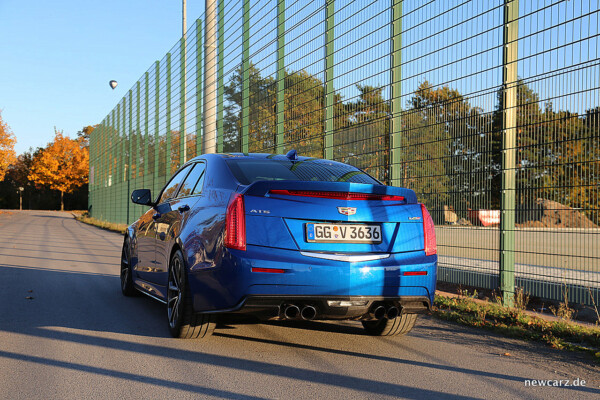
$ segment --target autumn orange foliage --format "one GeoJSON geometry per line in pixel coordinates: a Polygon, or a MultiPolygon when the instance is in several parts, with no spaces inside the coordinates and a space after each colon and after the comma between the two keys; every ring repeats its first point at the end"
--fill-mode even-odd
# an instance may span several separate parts
{"type": "Polygon", "coordinates": [[[0,115],[0,181],[2,181],[8,169],[8,167],[16,161],[16,155],[14,150],[14,146],[16,142],[16,139],[10,128],[2,119],[1,114],[0,115]]]}
{"type": "Polygon", "coordinates": [[[33,161],[28,179],[39,185],[45,185],[53,189],[61,192],[61,210],[64,210],[63,197],[63,193],[71,193],[77,188],[88,183],[89,169],[89,153],[83,139],[71,139],[67,136],[64,136],[62,132],[55,131],[55,137],[53,142],[49,143],[47,147],[37,154],[33,161]]]}

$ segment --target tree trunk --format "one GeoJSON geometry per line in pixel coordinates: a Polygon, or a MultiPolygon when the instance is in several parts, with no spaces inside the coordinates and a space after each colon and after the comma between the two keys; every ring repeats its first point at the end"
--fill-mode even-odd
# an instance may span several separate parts
{"type": "Polygon", "coordinates": [[[64,194],[63,191],[60,191],[61,197],[61,211],[64,211],[64,209],[63,194],[64,194]]]}

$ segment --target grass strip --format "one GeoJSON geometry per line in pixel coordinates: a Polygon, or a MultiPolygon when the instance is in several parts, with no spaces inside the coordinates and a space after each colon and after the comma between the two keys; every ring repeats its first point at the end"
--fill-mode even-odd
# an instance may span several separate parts
{"type": "Polygon", "coordinates": [[[600,326],[588,327],[568,321],[548,321],[535,316],[527,315],[522,309],[505,307],[499,304],[475,302],[472,298],[466,297],[454,298],[436,295],[434,303],[433,315],[441,319],[458,322],[463,325],[482,328],[499,333],[512,338],[517,338],[545,343],[553,348],[574,351],[581,351],[591,354],[600,364],[600,326]]]}
{"type": "Polygon", "coordinates": [[[78,214],[73,213],[75,219],[81,222],[94,226],[107,230],[124,234],[126,230],[128,225],[124,224],[111,223],[106,221],[99,220],[90,216],[86,215],[88,213],[78,214]]]}

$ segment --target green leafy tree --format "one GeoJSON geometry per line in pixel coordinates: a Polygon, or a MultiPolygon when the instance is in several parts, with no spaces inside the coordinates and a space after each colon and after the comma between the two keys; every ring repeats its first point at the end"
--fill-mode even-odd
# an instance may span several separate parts
{"type": "MultiPolygon", "coordinates": [[[[294,148],[302,155],[314,157],[323,157],[325,88],[322,81],[304,71],[293,72],[285,71],[284,114],[284,139],[287,150],[294,148]]],[[[272,77],[263,78],[255,66],[250,63],[249,76],[249,115],[248,140],[250,152],[271,152],[275,151],[276,121],[277,116],[276,103],[276,80],[272,77]]],[[[231,77],[225,88],[224,125],[224,152],[241,151],[242,111],[242,70],[240,66],[231,77]]],[[[334,94],[334,101],[337,115],[344,115],[339,110],[343,109],[340,94],[334,94]]]]}
{"type": "Polygon", "coordinates": [[[359,167],[386,184],[389,180],[389,148],[390,116],[390,103],[383,98],[383,88],[366,85],[356,85],[360,95],[355,100],[345,103],[343,113],[336,118],[337,131],[334,137],[334,159],[359,167]]]}

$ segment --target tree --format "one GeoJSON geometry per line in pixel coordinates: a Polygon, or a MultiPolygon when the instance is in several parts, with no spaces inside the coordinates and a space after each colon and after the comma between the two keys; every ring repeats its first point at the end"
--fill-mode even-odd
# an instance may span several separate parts
{"type": "Polygon", "coordinates": [[[391,111],[389,102],[383,98],[383,88],[357,84],[356,86],[360,94],[355,100],[345,103],[343,111],[336,114],[336,133],[334,137],[334,159],[351,164],[362,169],[382,182],[389,182],[389,138],[391,111]]]}
{"type": "MultiPolygon", "coordinates": [[[[440,213],[443,205],[449,205],[465,217],[467,208],[489,208],[489,193],[493,176],[490,172],[491,157],[488,150],[486,136],[492,131],[492,118],[484,113],[481,108],[471,106],[465,97],[455,89],[445,86],[436,88],[425,80],[418,88],[408,102],[408,108],[402,115],[403,132],[402,141],[403,170],[405,184],[421,194],[426,204],[440,213]]],[[[433,216],[441,221],[442,216],[433,216]]]]}
{"type": "Polygon", "coordinates": [[[89,141],[91,134],[98,126],[98,124],[92,126],[91,125],[83,127],[81,131],[77,132],[77,138],[82,140],[84,147],[88,147],[89,145],[89,141]]]}
{"type": "MultiPolygon", "coordinates": [[[[291,72],[286,70],[284,74],[285,87],[284,100],[284,141],[288,150],[294,147],[302,156],[323,157],[325,86],[321,80],[305,71],[291,72]]],[[[250,63],[249,74],[249,107],[248,146],[250,152],[271,152],[275,149],[276,125],[277,112],[276,108],[277,82],[273,77],[263,78],[254,64],[250,63]]],[[[242,70],[240,66],[231,76],[224,90],[225,97],[224,116],[224,152],[241,152],[242,110],[242,70]]],[[[334,115],[343,115],[343,106],[340,94],[334,93],[334,115]]],[[[335,129],[340,127],[339,118],[336,118],[335,129]]]]}
{"type": "Polygon", "coordinates": [[[16,139],[9,126],[2,119],[1,112],[0,115],[0,181],[2,181],[10,165],[16,161],[16,155],[14,150],[14,146],[16,142],[16,139]]]}
{"type": "Polygon", "coordinates": [[[37,154],[34,158],[28,178],[35,183],[39,185],[46,185],[54,190],[58,190],[61,194],[61,210],[64,210],[63,193],[71,193],[77,188],[88,183],[89,169],[89,155],[88,150],[82,138],[74,140],[71,139],[55,129],[55,137],[53,142],[49,143],[47,147],[37,154]]]}

